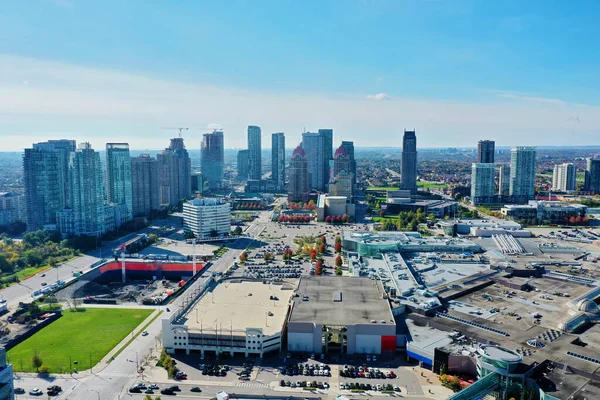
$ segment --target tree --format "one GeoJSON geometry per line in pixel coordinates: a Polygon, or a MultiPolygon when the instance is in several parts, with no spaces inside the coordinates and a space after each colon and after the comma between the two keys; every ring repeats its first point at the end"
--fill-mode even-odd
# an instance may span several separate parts
{"type": "Polygon", "coordinates": [[[338,255],[335,260],[335,263],[336,267],[341,267],[343,263],[342,257],[339,255],[338,255]]]}
{"type": "Polygon", "coordinates": [[[184,239],[186,240],[190,239],[194,239],[195,238],[195,234],[191,231],[185,231],[184,235],[184,239]]]}
{"type": "Polygon", "coordinates": [[[236,227],[233,232],[235,236],[236,235],[241,235],[242,231],[242,228],[240,226],[236,226],[236,227]]]}
{"type": "Polygon", "coordinates": [[[319,254],[320,254],[324,253],[326,249],[326,245],[324,244],[320,244],[318,250],[319,254]]]}
{"type": "Polygon", "coordinates": [[[2,254],[0,254],[0,271],[3,273],[11,273],[15,270],[12,264],[8,262],[6,255],[2,254]]]}
{"type": "Polygon", "coordinates": [[[337,276],[341,276],[343,273],[342,269],[341,268],[337,268],[335,271],[335,273],[337,276]]]}
{"type": "Polygon", "coordinates": [[[283,215],[280,215],[278,218],[278,222],[280,223],[284,222],[285,219],[283,215]]]}
{"type": "Polygon", "coordinates": [[[335,239],[335,243],[340,243],[342,242],[342,238],[340,236],[336,236],[335,239]]]}
{"type": "Polygon", "coordinates": [[[218,232],[214,229],[210,232],[210,236],[213,237],[213,238],[218,236],[218,232]]]}
{"type": "Polygon", "coordinates": [[[341,221],[344,223],[347,223],[349,219],[349,216],[346,214],[345,214],[341,217],[341,221]]]}
{"type": "Polygon", "coordinates": [[[331,220],[332,222],[331,216],[326,216],[325,221],[327,223],[331,223],[331,220]]]}
{"type": "Polygon", "coordinates": [[[316,259],[317,255],[317,253],[315,249],[312,249],[309,254],[310,258],[310,259],[314,261],[316,259]]]}
{"type": "Polygon", "coordinates": [[[340,242],[336,242],[335,245],[335,251],[338,253],[340,253],[342,249],[342,243],[340,242]]]}
{"type": "Polygon", "coordinates": [[[239,258],[240,262],[245,262],[247,260],[248,256],[247,250],[246,252],[245,250],[240,254],[239,258]]]}
{"type": "Polygon", "coordinates": [[[38,351],[36,350],[31,360],[32,364],[32,366],[37,370],[35,371],[39,373],[40,366],[41,368],[43,364],[43,361],[40,356],[38,351]]]}

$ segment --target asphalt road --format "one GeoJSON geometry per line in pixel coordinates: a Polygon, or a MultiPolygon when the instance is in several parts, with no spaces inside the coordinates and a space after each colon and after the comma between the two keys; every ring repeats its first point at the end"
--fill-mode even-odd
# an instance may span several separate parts
{"type": "MultiPolygon", "coordinates": [[[[50,385],[55,384],[59,385],[63,388],[63,392],[53,399],[88,400],[103,400],[133,398],[127,391],[136,381],[141,380],[142,376],[137,374],[137,366],[150,352],[153,346],[158,346],[157,338],[161,335],[161,318],[159,317],[146,329],[150,335],[144,337],[139,336],[104,369],[100,373],[79,377],[75,373],[72,379],[53,379],[49,380],[36,377],[18,377],[15,381],[15,387],[22,387],[28,392],[35,387],[43,390],[50,385]]],[[[197,281],[195,285],[201,284],[209,277],[211,272],[223,272],[235,262],[240,254],[252,241],[247,239],[238,239],[222,257],[213,262],[212,266],[197,281]]],[[[270,220],[271,211],[264,211],[245,231],[252,237],[256,237],[270,220]]],[[[180,305],[185,296],[179,296],[168,308],[173,310],[180,305]]],[[[35,398],[41,398],[27,395],[19,395],[18,399],[35,398]]],[[[39,285],[42,280],[34,281],[39,285]]],[[[65,270],[64,274],[73,273],[65,270]]],[[[17,297],[19,293],[15,293],[13,298],[17,297]]],[[[210,397],[215,397],[212,391],[210,397]]],[[[82,265],[86,262],[82,259],[82,265]]],[[[46,279],[50,278],[47,274],[46,279]]]]}

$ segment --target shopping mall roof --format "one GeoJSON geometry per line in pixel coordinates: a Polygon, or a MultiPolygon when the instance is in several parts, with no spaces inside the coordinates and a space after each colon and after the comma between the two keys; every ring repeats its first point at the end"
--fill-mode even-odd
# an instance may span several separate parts
{"type": "Polygon", "coordinates": [[[345,326],[360,324],[395,324],[388,301],[384,296],[384,291],[379,281],[366,278],[331,276],[305,276],[301,278],[297,292],[299,296],[295,298],[295,302],[290,317],[290,322],[311,322],[316,324],[345,326]]]}

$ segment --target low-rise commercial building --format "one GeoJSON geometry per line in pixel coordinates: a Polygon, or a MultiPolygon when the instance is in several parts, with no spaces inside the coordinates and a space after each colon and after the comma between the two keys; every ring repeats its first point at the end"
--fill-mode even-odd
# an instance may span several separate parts
{"type": "Polygon", "coordinates": [[[218,357],[223,353],[234,354],[243,354],[247,357],[251,355],[262,357],[266,353],[281,350],[282,334],[289,308],[289,302],[293,292],[293,286],[284,284],[274,284],[266,285],[261,281],[241,281],[237,280],[217,285],[209,294],[205,292],[185,314],[180,308],[162,320],[163,346],[170,354],[177,351],[196,352],[203,354],[210,353],[218,357]]]}
{"type": "Polygon", "coordinates": [[[331,196],[324,194],[318,196],[316,212],[318,221],[325,221],[327,217],[341,217],[345,215],[353,219],[355,216],[355,205],[350,203],[348,198],[344,196],[331,196]]]}
{"type": "Polygon", "coordinates": [[[576,204],[559,201],[529,201],[529,203],[524,205],[505,205],[500,212],[508,218],[515,220],[528,220],[549,221],[553,223],[561,223],[567,221],[572,217],[579,217],[583,218],[586,214],[587,206],[580,204],[576,204]]]}
{"type": "Polygon", "coordinates": [[[443,218],[446,216],[454,216],[458,208],[458,203],[454,201],[450,201],[442,199],[429,199],[413,200],[411,197],[410,191],[404,190],[399,190],[395,191],[388,191],[385,209],[386,214],[396,215],[402,212],[416,212],[419,210],[427,214],[432,213],[437,218],[443,218]]]}
{"type": "Polygon", "coordinates": [[[342,241],[344,250],[350,252],[356,252],[362,256],[378,256],[382,253],[391,252],[476,252],[482,251],[480,246],[466,239],[456,238],[450,239],[446,238],[442,239],[430,237],[423,237],[417,232],[377,231],[358,231],[351,230],[343,232],[342,241]]]}
{"type": "Polygon", "coordinates": [[[198,198],[187,202],[183,204],[184,224],[184,230],[193,232],[196,238],[205,238],[213,236],[229,234],[231,229],[230,204],[218,198],[198,198]]]}
{"type": "Polygon", "coordinates": [[[393,357],[396,349],[396,326],[385,291],[379,282],[367,278],[349,277],[311,276],[301,278],[289,318],[287,329],[287,351],[294,352],[324,354],[375,354],[393,357]]]}

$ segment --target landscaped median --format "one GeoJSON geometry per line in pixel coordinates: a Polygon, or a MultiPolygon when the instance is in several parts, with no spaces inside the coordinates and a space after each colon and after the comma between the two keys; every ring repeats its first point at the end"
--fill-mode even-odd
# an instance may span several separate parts
{"type": "Polygon", "coordinates": [[[62,317],[8,351],[7,357],[16,372],[35,372],[68,373],[75,369],[80,370],[90,369],[101,360],[117,345],[153,312],[153,309],[86,308],[65,310],[62,317]]]}

